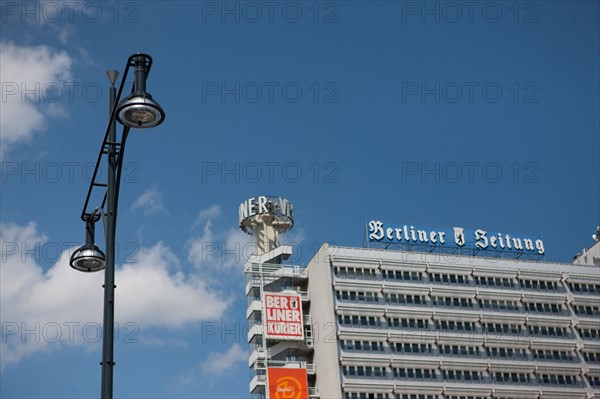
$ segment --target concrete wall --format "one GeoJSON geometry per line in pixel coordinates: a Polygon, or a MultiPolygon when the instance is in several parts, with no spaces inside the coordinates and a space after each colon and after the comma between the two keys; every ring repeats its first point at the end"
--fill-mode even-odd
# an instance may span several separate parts
{"type": "Polygon", "coordinates": [[[308,265],[309,289],[311,303],[310,312],[313,324],[314,348],[314,363],[316,368],[317,378],[316,382],[321,398],[334,399],[341,399],[341,376],[338,358],[337,325],[333,307],[333,295],[331,271],[329,260],[329,245],[325,243],[308,265]]]}

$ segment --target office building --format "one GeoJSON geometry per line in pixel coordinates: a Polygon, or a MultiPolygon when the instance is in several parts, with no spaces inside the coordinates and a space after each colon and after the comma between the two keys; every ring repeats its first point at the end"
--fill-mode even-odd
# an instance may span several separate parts
{"type": "Polygon", "coordinates": [[[323,245],[305,268],[286,264],[292,248],[278,245],[278,235],[293,225],[291,208],[285,219],[277,205],[261,212],[260,201],[270,204],[280,200],[272,196],[254,200],[254,215],[240,215],[241,225],[250,218],[256,223],[279,225],[278,232],[246,264],[250,354],[249,365],[253,373],[249,389],[253,397],[283,399],[316,398],[373,399],[600,398],[600,268],[594,261],[600,242],[580,254],[572,264],[547,262],[543,258],[546,249],[541,238],[459,228],[435,229],[412,226],[389,226],[379,221],[372,221],[367,225],[365,247],[357,248],[323,245]],[[296,305],[290,308],[281,305],[295,301],[296,305]]]}

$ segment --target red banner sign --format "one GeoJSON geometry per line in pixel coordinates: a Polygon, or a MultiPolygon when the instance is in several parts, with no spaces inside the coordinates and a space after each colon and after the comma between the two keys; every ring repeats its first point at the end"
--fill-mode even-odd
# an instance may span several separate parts
{"type": "Polygon", "coordinates": [[[304,338],[303,333],[302,310],[301,299],[300,295],[278,294],[265,293],[263,298],[264,304],[265,336],[269,339],[294,340],[301,340],[304,338]]]}

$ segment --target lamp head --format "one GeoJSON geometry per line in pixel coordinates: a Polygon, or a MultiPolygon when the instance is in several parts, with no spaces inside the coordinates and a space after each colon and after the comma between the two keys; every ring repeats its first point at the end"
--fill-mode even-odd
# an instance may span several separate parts
{"type": "Polygon", "coordinates": [[[73,253],[70,258],[70,266],[75,269],[84,272],[94,272],[103,270],[105,267],[105,256],[98,246],[85,244],[73,253]]]}
{"type": "Polygon", "coordinates": [[[99,271],[105,268],[105,255],[94,242],[95,230],[94,217],[90,216],[86,222],[86,240],[85,244],[72,253],[70,260],[70,266],[75,269],[84,272],[94,272],[99,271]]]}
{"type": "Polygon", "coordinates": [[[120,123],[131,128],[149,128],[154,127],[162,123],[165,117],[165,114],[162,108],[152,97],[146,90],[146,85],[147,75],[151,62],[151,58],[143,54],[139,54],[133,57],[135,71],[134,84],[132,93],[119,104],[117,110],[117,118],[120,123]]]}
{"type": "Polygon", "coordinates": [[[162,108],[157,102],[153,100],[151,95],[146,92],[138,92],[131,93],[131,94],[120,103],[117,110],[117,118],[121,124],[133,128],[149,128],[154,127],[164,122],[165,114],[162,108]]]}

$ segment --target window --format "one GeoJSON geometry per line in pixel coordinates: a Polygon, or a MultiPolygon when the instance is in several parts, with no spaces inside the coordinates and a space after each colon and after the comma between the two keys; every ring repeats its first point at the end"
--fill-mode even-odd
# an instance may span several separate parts
{"type": "Polygon", "coordinates": [[[531,375],[526,373],[504,372],[496,372],[491,374],[494,381],[498,383],[522,384],[529,384],[531,381],[531,375]]]}
{"type": "Polygon", "coordinates": [[[334,276],[340,278],[359,279],[376,279],[376,271],[370,268],[352,267],[338,266],[334,267],[334,276]]]}
{"type": "Polygon", "coordinates": [[[477,276],[476,275],[475,280],[477,285],[493,287],[498,288],[514,288],[515,286],[514,280],[512,278],[504,277],[477,276]]]}
{"type": "Polygon", "coordinates": [[[539,360],[553,361],[557,361],[578,362],[578,358],[575,352],[571,351],[555,350],[545,350],[539,349],[537,350],[532,350],[532,354],[534,359],[539,360]]]}
{"type": "Polygon", "coordinates": [[[469,283],[468,278],[463,275],[459,275],[439,273],[430,273],[428,274],[430,281],[443,284],[464,285],[468,285],[469,283]]]}
{"type": "Polygon", "coordinates": [[[394,318],[388,318],[388,327],[399,327],[403,329],[428,329],[428,324],[427,320],[422,319],[394,318]]]}
{"type": "Polygon", "coordinates": [[[404,271],[396,270],[383,270],[382,273],[383,278],[389,280],[397,280],[415,282],[422,282],[423,280],[422,274],[419,272],[404,271]]]}
{"type": "Polygon", "coordinates": [[[574,305],[573,308],[574,310],[577,315],[588,316],[600,316],[600,307],[596,306],[595,306],[574,305]]]}
{"type": "MultiPolygon", "coordinates": [[[[540,303],[524,302],[523,305],[525,310],[530,312],[547,313],[556,314],[560,314],[564,312],[563,306],[556,304],[540,303]]],[[[577,309],[576,312],[577,314],[577,309]]]]}
{"type": "Polygon", "coordinates": [[[529,325],[527,328],[529,335],[535,336],[554,337],[570,337],[570,332],[569,328],[565,327],[545,326],[533,326],[529,325]]]}
{"type": "Polygon", "coordinates": [[[562,386],[580,386],[580,381],[578,376],[571,375],[553,374],[543,374],[538,377],[538,382],[543,385],[562,386]]]}
{"type": "Polygon", "coordinates": [[[435,324],[437,329],[440,330],[464,331],[471,331],[475,330],[475,323],[471,322],[453,321],[440,320],[436,320],[435,324]]]}
{"type": "Polygon", "coordinates": [[[529,290],[542,291],[553,291],[557,292],[564,291],[561,284],[556,281],[551,281],[537,280],[528,279],[524,280],[520,280],[521,287],[529,290]]]}
{"type": "Polygon", "coordinates": [[[594,387],[600,387],[600,376],[594,376],[588,375],[588,380],[591,386],[594,387]]]}
{"type": "Polygon", "coordinates": [[[388,394],[380,393],[376,393],[356,392],[345,392],[344,395],[344,399],[386,399],[388,398],[388,394]]]}
{"type": "Polygon", "coordinates": [[[582,352],[583,356],[586,361],[586,362],[593,363],[599,363],[600,365],[600,353],[588,352],[582,352]]]}
{"type": "Polygon", "coordinates": [[[426,299],[425,296],[420,295],[404,294],[388,293],[385,297],[387,303],[409,304],[410,305],[422,305],[426,303],[426,299]]]}
{"type": "Polygon", "coordinates": [[[469,357],[480,356],[482,352],[480,347],[474,346],[445,345],[439,345],[439,349],[442,354],[447,355],[467,356],[469,357]]]}
{"type": "Polygon", "coordinates": [[[336,290],[336,299],[343,301],[357,301],[361,302],[370,303],[378,302],[379,298],[377,294],[373,292],[366,292],[344,291],[336,290]]]}
{"type": "Polygon", "coordinates": [[[394,378],[402,379],[417,380],[435,380],[436,378],[435,370],[430,369],[416,368],[393,368],[393,374],[394,378]]]}
{"type": "Polygon", "coordinates": [[[594,295],[600,294],[600,285],[598,284],[575,283],[568,282],[569,289],[574,293],[579,294],[596,294],[594,295]]]}

